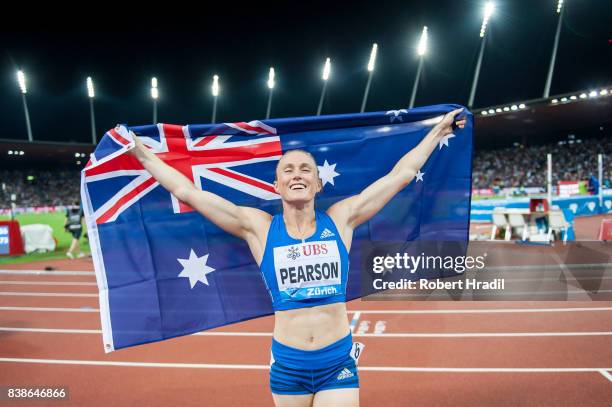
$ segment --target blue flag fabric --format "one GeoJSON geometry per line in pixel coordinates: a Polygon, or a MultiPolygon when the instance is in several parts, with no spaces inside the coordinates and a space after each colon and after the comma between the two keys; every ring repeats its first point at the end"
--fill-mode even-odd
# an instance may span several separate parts
{"type": "MultiPolygon", "coordinates": [[[[273,188],[275,166],[283,152],[298,148],[311,152],[316,160],[324,187],[316,199],[316,209],[324,210],[341,199],[357,194],[374,181],[388,173],[402,156],[417,145],[444,114],[461,106],[437,105],[409,110],[266,120],[262,121],[183,126],[163,124],[136,127],[118,126],[105,134],[82,173],[82,195],[99,292],[104,345],[106,352],[192,333],[270,314],[274,312],[265,284],[245,242],[224,232],[166,191],[127,151],[134,145],[129,130],[139,135],[143,143],[167,163],[188,177],[197,187],[220,195],[238,205],[257,207],[274,215],[282,210],[280,199],[273,188]]],[[[465,129],[457,129],[441,141],[415,180],[400,192],[372,219],[355,230],[350,257],[347,301],[360,296],[360,249],[363,244],[380,241],[467,241],[469,229],[472,147],[472,115],[466,110],[468,121],[465,129]]]]}

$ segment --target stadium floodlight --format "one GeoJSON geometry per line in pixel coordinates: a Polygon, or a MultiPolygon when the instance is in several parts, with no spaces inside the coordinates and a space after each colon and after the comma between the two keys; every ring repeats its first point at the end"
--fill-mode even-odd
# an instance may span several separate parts
{"type": "Polygon", "coordinates": [[[266,113],[266,119],[270,119],[271,106],[272,100],[273,90],[275,86],[275,71],[273,67],[270,67],[267,85],[269,89],[268,101],[266,113]]]}
{"type": "Polygon", "coordinates": [[[90,109],[90,120],[91,130],[92,144],[95,145],[97,144],[96,135],[96,129],[95,122],[94,109],[93,100],[95,96],[94,87],[93,81],[91,77],[87,77],[86,82],[87,89],[88,93],[90,109]]]}
{"type": "Polygon", "coordinates": [[[13,155],[13,151],[11,150],[9,150],[8,153],[8,155],[13,155]]]}
{"type": "Polygon", "coordinates": [[[588,95],[590,97],[595,97],[599,94],[597,92],[593,90],[594,91],[590,91],[588,95]]]}
{"type": "Polygon", "coordinates": [[[214,75],[213,78],[213,83],[211,88],[213,97],[217,97],[219,94],[219,77],[218,75],[214,75]]]}
{"type": "Polygon", "coordinates": [[[509,108],[513,111],[514,111],[518,110],[518,106],[517,105],[513,105],[509,108]]]}
{"type": "Polygon", "coordinates": [[[556,57],[557,52],[559,43],[561,27],[562,27],[563,13],[564,9],[563,6],[564,0],[558,0],[557,7],[556,11],[559,16],[557,24],[556,32],[552,50],[550,63],[544,90],[543,95],[544,98],[548,98],[550,94],[550,90],[553,76],[556,57]]]}
{"type": "Polygon", "coordinates": [[[88,94],[89,99],[90,98],[94,98],[95,96],[94,87],[93,82],[91,77],[87,77],[86,82],[88,94]]]}
{"type": "Polygon", "coordinates": [[[502,109],[500,108],[496,108],[495,111],[497,113],[501,113],[502,111],[502,109]]]}
{"type": "Polygon", "coordinates": [[[556,104],[560,101],[559,100],[555,98],[554,100],[553,98],[551,102],[554,104],[556,104]]]}
{"type": "Polygon", "coordinates": [[[564,1],[562,0],[558,0],[557,6],[557,10],[556,11],[558,14],[561,13],[563,6],[564,1]]]}
{"type": "Polygon", "coordinates": [[[486,34],[486,29],[490,18],[494,10],[494,6],[493,2],[486,2],[483,19],[480,32],[480,38],[484,38],[486,34]]]}
{"type": "Polygon", "coordinates": [[[268,78],[267,85],[269,89],[273,89],[275,85],[275,71],[273,67],[270,67],[269,72],[269,76],[268,78]]]}
{"type": "Polygon", "coordinates": [[[326,81],[329,79],[331,68],[331,62],[329,57],[327,57],[325,62],[323,71],[322,78],[325,82],[326,81]]]}
{"type": "Polygon", "coordinates": [[[324,98],[326,93],[327,85],[331,70],[331,61],[329,57],[327,57],[325,62],[322,75],[323,85],[321,94],[317,111],[317,116],[320,116],[322,109],[324,98]]]}
{"type": "Polygon", "coordinates": [[[213,82],[211,88],[211,90],[213,98],[213,108],[211,122],[213,125],[216,121],[217,101],[219,94],[220,90],[219,83],[219,76],[217,75],[213,75],[213,82]]]}
{"type": "Polygon", "coordinates": [[[489,114],[488,113],[486,110],[483,110],[481,113],[481,115],[485,116],[489,114]]]}
{"type": "Polygon", "coordinates": [[[418,45],[417,50],[417,54],[420,56],[424,56],[427,50],[428,29],[428,27],[424,25],[422,32],[418,45]]]}
{"type": "Polygon", "coordinates": [[[568,100],[568,98],[566,97],[564,97],[562,98],[561,99],[562,102],[567,102],[568,100]]]}
{"type": "Polygon", "coordinates": [[[604,89],[600,91],[599,94],[603,96],[608,95],[609,91],[606,89],[604,89]]]}
{"type": "Polygon", "coordinates": [[[481,27],[480,33],[481,43],[478,57],[473,80],[470,94],[468,102],[468,107],[472,108],[474,101],[475,96],[480,70],[481,68],[486,40],[486,31],[489,20],[492,15],[494,10],[494,5],[492,1],[488,1],[485,6],[483,20],[481,27]]]}
{"type": "Polygon", "coordinates": [[[423,65],[423,58],[426,52],[427,48],[428,28],[424,25],[421,36],[418,43],[417,49],[417,53],[419,57],[419,62],[416,74],[410,101],[409,108],[413,108],[415,100],[421,73],[423,65]]]}
{"type": "Polygon", "coordinates": [[[519,109],[525,109],[526,107],[526,105],[522,103],[518,105],[519,109]]]}
{"type": "Polygon", "coordinates": [[[575,100],[578,98],[574,95],[572,95],[571,97],[570,95],[570,100],[575,100]]]}
{"type": "Polygon", "coordinates": [[[582,93],[578,96],[582,99],[586,99],[587,98],[587,94],[586,93],[582,93]]]}
{"type": "Polygon", "coordinates": [[[151,97],[154,99],[158,99],[159,95],[158,86],[158,81],[156,77],[153,77],[151,80],[151,97]]]}
{"type": "Polygon", "coordinates": [[[495,112],[495,110],[491,109],[488,110],[489,114],[494,114],[495,112]]]}
{"type": "Polygon", "coordinates": [[[375,42],[372,46],[371,52],[367,68],[369,72],[370,72],[374,71],[377,52],[378,46],[375,42]]]}
{"type": "Polygon", "coordinates": [[[25,74],[22,70],[18,70],[17,75],[18,84],[22,95],[22,100],[24,111],[25,118],[28,137],[28,139],[31,143],[33,140],[31,126],[27,104],[26,95],[27,91],[25,74]]]}
{"type": "Polygon", "coordinates": [[[26,94],[27,92],[25,74],[24,75],[23,71],[19,70],[17,73],[17,78],[20,89],[22,94],[26,94]]]}
{"type": "Polygon", "coordinates": [[[364,112],[368,97],[374,70],[378,47],[377,43],[373,43],[367,67],[368,72],[369,72],[368,76],[368,80],[365,88],[360,111],[362,113],[364,112]]]}
{"type": "Polygon", "coordinates": [[[503,106],[503,111],[506,112],[510,111],[510,108],[506,106],[504,108],[503,106]]]}

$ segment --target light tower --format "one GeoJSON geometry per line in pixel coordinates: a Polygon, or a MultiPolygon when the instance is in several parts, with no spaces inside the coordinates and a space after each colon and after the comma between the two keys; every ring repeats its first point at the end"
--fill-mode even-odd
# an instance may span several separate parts
{"type": "Polygon", "coordinates": [[[322,90],[318,107],[317,112],[317,116],[320,116],[321,114],[323,103],[326,92],[327,85],[330,74],[331,68],[331,63],[330,58],[326,58],[326,61],[324,67],[322,76],[323,84],[322,90]]]}
{"type": "Polygon", "coordinates": [[[474,100],[478,81],[478,80],[483,57],[486,40],[487,25],[492,14],[494,10],[494,4],[491,2],[487,2],[485,6],[483,20],[481,27],[480,34],[481,42],[480,49],[475,71],[468,103],[468,107],[472,108],[474,100]]]}
{"type": "Polygon", "coordinates": [[[26,96],[27,91],[25,74],[20,69],[17,73],[17,78],[18,82],[21,92],[25,118],[27,130],[28,138],[29,142],[33,141],[32,131],[27,103],[26,96]]]}
{"type": "Polygon", "coordinates": [[[87,77],[86,83],[89,101],[90,111],[90,118],[91,130],[92,144],[96,145],[97,143],[96,137],[94,107],[93,101],[95,96],[93,81],[91,77],[87,77]]]}
{"type": "Polygon", "coordinates": [[[377,43],[374,43],[372,46],[371,52],[368,64],[367,69],[369,73],[367,83],[365,88],[360,111],[362,113],[364,112],[368,97],[374,70],[378,47],[377,43]]]}
{"type": "Polygon", "coordinates": [[[410,101],[409,108],[413,108],[418,87],[420,76],[422,71],[424,56],[427,50],[428,28],[427,26],[424,26],[422,32],[418,45],[417,49],[417,53],[419,57],[419,62],[416,74],[410,101]]]}

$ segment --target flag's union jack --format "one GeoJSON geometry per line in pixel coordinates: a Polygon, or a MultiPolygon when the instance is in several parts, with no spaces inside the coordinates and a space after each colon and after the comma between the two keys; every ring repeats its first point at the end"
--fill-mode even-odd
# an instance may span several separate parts
{"type": "MultiPolygon", "coordinates": [[[[275,128],[258,121],[251,122],[227,123],[215,127],[213,134],[191,134],[195,131],[188,126],[159,124],[155,127],[149,126],[149,131],[140,135],[142,142],[161,159],[190,179],[198,188],[203,189],[202,179],[213,181],[256,197],[267,200],[278,199],[272,184],[265,181],[231,169],[231,167],[267,161],[278,160],[282,154],[281,144],[275,128]],[[250,135],[251,137],[231,137],[250,135]]],[[[85,169],[85,183],[90,183],[121,177],[134,177],[131,181],[117,190],[105,203],[95,209],[94,217],[97,224],[112,222],[124,211],[158,186],[160,185],[142,166],[135,158],[127,154],[116,155],[132,144],[133,140],[129,130],[124,126],[119,126],[106,132],[107,139],[112,141],[107,149],[101,149],[100,157],[93,154],[85,169]]],[[[183,213],[193,210],[188,206],[171,195],[172,205],[175,213],[183,213]]]]}

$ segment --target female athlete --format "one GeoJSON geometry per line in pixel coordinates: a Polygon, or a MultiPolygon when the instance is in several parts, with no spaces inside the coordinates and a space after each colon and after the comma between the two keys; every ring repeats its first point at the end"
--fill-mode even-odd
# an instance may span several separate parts
{"type": "Polygon", "coordinates": [[[466,118],[454,119],[463,109],[458,109],[447,113],[416,147],[403,156],[388,174],[377,180],[358,194],[335,203],[325,213],[315,210],[315,196],[323,188],[313,155],[302,150],[288,150],[278,162],[274,187],[282,200],[283,212],[274,216],[255,208],[238,206],[215,194],[197,189],[191,181],[159,159],[134,136],[135,146],[130,152],[159,183],[177,198],[190,206],[226,232],[245,240],[262,273],[271,296],[275,313],[275,324],[271,349],[270,386],[275,405],[279,407],[325,406],[344,407],[359,405],[359,381],[345,301],[345,291],[348,272],[348,256],[351,246],[353,231],[380,211],[398,192],[409,184],[443,137],[452,132],[453,126],[464,128],[466,118]]]}

